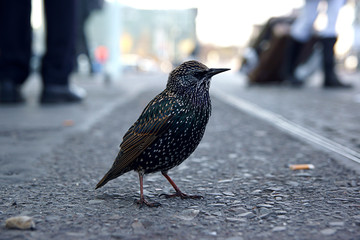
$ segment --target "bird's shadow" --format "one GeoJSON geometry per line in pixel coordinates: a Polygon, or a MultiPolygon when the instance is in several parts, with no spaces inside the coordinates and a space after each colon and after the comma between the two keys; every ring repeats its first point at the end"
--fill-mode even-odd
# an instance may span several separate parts
{"type": "MultiPolygon", "coordinates": [[[[116,204],[117,208],[127,207],[131,207],[142,208],[137,202],[140,196],[136,195],[129,194],[107,193],[100,193],[100,194],[95,195],[94,200],[103,200],[107,203],[113,205],[111,204],[116,204]]],[[[174,197],[168,198],[162,194],[149,194],[151,195],[146,195],[145,197],[148,201],[153,202],[160,203],[160,207],[163,207],[170,206],[173,204],[179,204],[179,205],[183,204],[187,205],[188,204],[193,204],[193,202],[200,201],[204,199],[182,199],[179,197],[174,197]]]]}
{"type": "MultiPolygon", "coordinates": [[[[138,199],[139,201],[139,196],[137,195],[126,194],[108,193],[102,193],[97,195],[96,195],[94,199],[97,200],[103,200],[108,203],[111,204],[116,204],[118,208],[119,207],[128,207],[132,206],[139,207],[139,204],[137,204],[138,199]]],[[[149,195],[144,197],[148,200],[152,202],[162,202],[161,205],[162,207],[164,198],[160,199],[159,195],[149,195]]]]}
{"type": "Polygon", "coordinates": [[[109,193],[101,193],[96,195],[95,199],[103,200],[107,201],[108,200],[112,200],[116,199],[119,200],[128,201],[132,199],[135,199],[135,196],[131,195],[132,196],[125,194],[109,193]]]}

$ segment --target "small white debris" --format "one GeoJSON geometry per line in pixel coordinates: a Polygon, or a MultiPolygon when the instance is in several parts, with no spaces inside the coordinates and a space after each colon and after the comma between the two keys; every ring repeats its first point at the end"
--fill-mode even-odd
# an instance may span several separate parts
{"type": "Polygon", "coordinates": [[[331,235],[335,233],[336,231],[336,229],[329,228],[321,230],[321,233],[324,235],[331,235]]]}
{"type": "Polygon", "coordinates": [[[232,192],[223,192],[223,195],[228,196],[234,196],[236,195],[232,192]]]}
{"type": "Polygon", "coordinates": [[[251,194],[255,194],[253,195],[261,193],[263,191],[259,189],[257,189],[253,191],[252,190],[251,194]]]}
{"type": "Polygon", "coordinates": [[[272,230],[273,232],[277,232],[286,230],[286,227],[284,226],[276,226],[278,227],[274,227],[272,230]]]}
{"type": "Polygon", "coordinates": [[[221,179],[223,180],[218,180],[218,183],[226,183],[233,182],[233,179],[221,179]]]}
{"type": "Polygon", "coordinates": [[[335,227],[343,227],[345,224],[345,222],[339,221],[337,222],[330,222],[329,225],[335,227]]]}
{"type": "Polygon", "coordinates": [[[19,216],[15,217],[12,217],[7,219],[6,222],[5,227],[9,229],[19,229],[26,230],[30,229],[31,230],[35,229],[35,224],[32,218],[28,216],[19,216]]]}
{"type": "Polygon", "coordinates": [[[89,200],[89,204],[100,204],[104,202],[104,200],[99,199],[95,199],[93,200],[89,200]]]}

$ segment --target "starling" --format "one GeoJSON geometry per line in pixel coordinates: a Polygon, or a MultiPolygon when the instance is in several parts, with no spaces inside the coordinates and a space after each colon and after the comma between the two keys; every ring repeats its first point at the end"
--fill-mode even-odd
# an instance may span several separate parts
{"type": "Polygon", "coordinates": [[[182,192],[167,174],[168,170],[182,163],[196,149],[202,138],[211,113],[211,103],[209,93],[210,80],[212,76],[231,69],[223,68],[209,68],[197,61],[188,61],[183,63],[172,71],[169,76],[166,89],[149,102],[136,122],[132,125],[124,136],[123,141],[120,145],[120,150],[111,168],[99,182],[96,187],[96,189],[101,187],[109,181],[118,177],[127,172],[133,170],[138,172],[140,183],[140,199],[136,202],[141,205],[145,204],[150,207],[159,206],[159,203],[151,203],[145,200],[143,193],[143,175],[146,174],[160,171],[173,187],[177,193],[170,195],[165,196],[170,197],[178,196],[183,199],[188,198],[201,198],[201,196],[194,196],[188,195],[182,192]]]}

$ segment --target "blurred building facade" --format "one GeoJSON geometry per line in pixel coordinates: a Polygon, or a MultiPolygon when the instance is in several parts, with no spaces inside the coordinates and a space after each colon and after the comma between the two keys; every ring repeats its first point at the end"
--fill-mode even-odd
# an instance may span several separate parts
{"type": "MultiPolygon", "coordinates": [[[[197,58],[211,65],[217,65],[225,60],[227,67],[232,60],[237,60],[243,55],[243,50],[249,42],[244,41],[240,42],[236,36],[240,35],[251,40],[251,31],[245,31],[247,25],[252,29],[271,17],[281,14],[299,6],[287,0],[281,5],[284,9],[278,11],[274,8],[269,8],[277,4],[259,0],[255,0],[250,4],[245,4],[239,9],[239,3],[229,1],[225,6],[220,3],[212,2],[194,3],[193,7],[170,9],[142,9],[125,4],[126,1],[110,0],[105,0],[102,10],[92,12],[85,24],[85,32],[87,37],[91,61],[87,63],[85,58],[78,59],[86,64],[79,63],[80,69],[89,69],[89,67],[82,67],[90,64],[97,72],[104,72],[114,78],[129,70],[144,71],[160,71],[168,72],[175,65],[189,58],[197,58]],[[217,38],[219,34],[229,40],[226,45],[217,38]],[[269,9],[262,9],[266,5],[269,9]]],[[[338,56],[345,67],[360,69],[360,1],[354,0],[348,0],[344,13],[345,20],[343,25],[338,28],[344,31],[339,35],[338,56]]],[[[42,18],[42,0],[33,0],[33,17],[32,22],[34,30],[34,69],[44,49],[44,30],[42,18]]],[[[230,65],[233,69],[238,63],[234,63],[230,65]]]]}
{"type": "MultiPolygon", "coordinates": [[[[87,25],[87,29],[91,51],[94,53],[99,46],[105,46],[109,51],[109,61],[115,61],[120,71],[137,70],[151,71],[156,70],[168,71],[173,65],[187,58],[193,52],[196,47],[196,21],[197,9],[193,8],[189,9],[171,10],[152,10],[138,9],[122,5],[112,2],[105,5],[104,11],[95,13],[87,25]],[[110,57],[115,54],[119,59],[115,60],[110,57]]],[[[98,60],[94,59],[95,63],[98,60]]]]}

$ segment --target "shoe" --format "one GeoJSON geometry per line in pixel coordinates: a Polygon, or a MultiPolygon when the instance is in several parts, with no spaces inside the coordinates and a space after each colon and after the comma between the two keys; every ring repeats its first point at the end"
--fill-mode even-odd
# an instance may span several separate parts
{"type": "Polygon", "coordinates": [[[304,83],[304,81],[300,80],[297,78],[293,76],[289,76],[286,80],[285,78],[284,85],[287,86],[295,88],[299,88],[303,87],[304,83]]]}
{"type": "Polygon", "coordinates": [[[0,103],[23,103],[24,101],[24,99],[21,94],[20,90],[20,86],[16,84],[12,81],[9,79],[4,80],[0,81],[0,103]]]}
{"type": "Polygon", "coordinates": [[[78,87],[72,86],[73,87],[58,85],[52,85],[48,86],[45,86],[42,92],[41,99],[40,97],[40,102],[44,104],[65,103],[76,103],[80,102],[84,99],[86,95],[86,91],[83,89],[78,87]]]}
{"type": "Polygon", "coordinates": [[[323,86],[325,88],[338,88],[349,89],[353,87],[353,86],[349,84],[345,84],[341,82],[336,78],[334,81],[334,79],[330,81],[331,80],[326,80],[323,86]]]}

